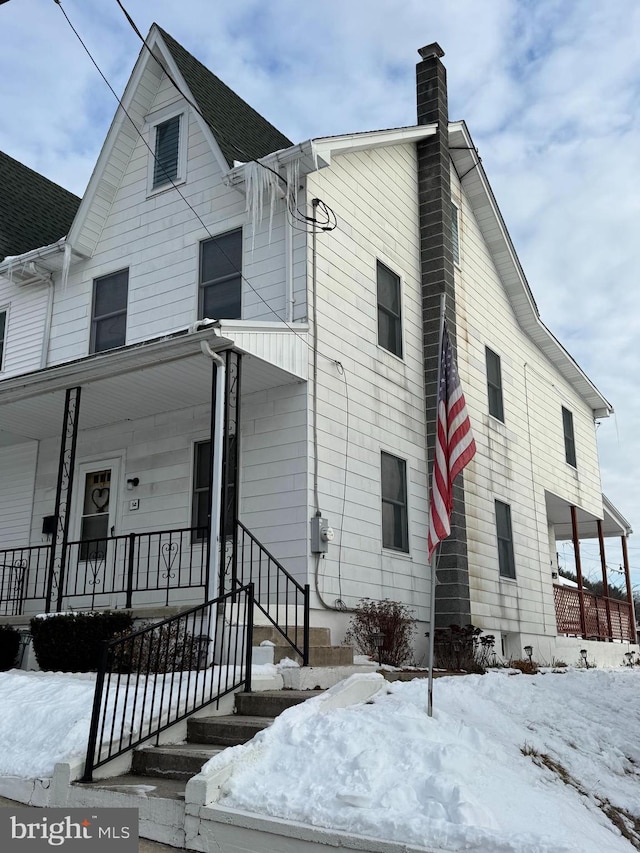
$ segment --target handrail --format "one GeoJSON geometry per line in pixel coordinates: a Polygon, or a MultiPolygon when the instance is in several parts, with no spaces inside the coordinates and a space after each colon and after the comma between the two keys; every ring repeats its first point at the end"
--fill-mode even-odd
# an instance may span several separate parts
{"type": "Polygon", "coordinates": [[[250,692],[251,682],[254,588],[251,583],[208,602],[161,621],[105,643],[96,682],[83,782],[92,782],[94,770],[148,740],[159,737],[161,732],[240,687],[250,692]]]}
{"type": "Polygon", "coordinates": [[[243,523],[237,520],[237,552],[234,556],[231,573],[233,585],[254,584],[256,605],[270,623],[300,657],[303,667],[309,664],[309,645],[310,587],[299,583],[287,570],[249,530],[243,523]]]}

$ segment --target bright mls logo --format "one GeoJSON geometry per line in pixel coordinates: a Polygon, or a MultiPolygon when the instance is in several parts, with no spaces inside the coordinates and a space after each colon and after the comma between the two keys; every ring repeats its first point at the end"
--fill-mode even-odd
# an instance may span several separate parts
{"type": "Polygon", "coordinates": [[[138,853],[138,809],[118,808],[90,809],[32,808],[6,809],[0,809],[0,849],[26,853],[62,848],[66,851],[75,851],[85,853],[89,849],[86,842],[91,841],[91,853],[138,853]]]}

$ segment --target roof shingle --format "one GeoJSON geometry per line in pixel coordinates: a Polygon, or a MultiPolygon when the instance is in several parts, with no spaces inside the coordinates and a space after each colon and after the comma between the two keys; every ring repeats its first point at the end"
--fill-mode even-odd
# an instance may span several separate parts
{"type": "Polygon", "coordinates": [[[30,250],[51,244],[67,234],[80,203],[78,197],[0,151],[0,261],[6,257],[22,254],[30,250]]]}
{"type": "Polygon", "coordinates": [[[162,28],[158,28],[177,66],[185,80],[202,114],[212,131],[229,166],[232,167],[235,160],[244,162],[260,158],[279,149],[291,147],[293,143],[189,53],[162,28]]]}

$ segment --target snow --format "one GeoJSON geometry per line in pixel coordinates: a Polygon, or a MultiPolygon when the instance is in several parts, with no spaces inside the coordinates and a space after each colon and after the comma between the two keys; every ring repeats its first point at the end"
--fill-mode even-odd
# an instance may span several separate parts
{"type": "MultiPolygon", "coordinates": [[[[247,744],[225,750],[207,764],[209,771],[231,763],[232,773],[222,789],[221,805],[414,845],[476,853],[626,853],[634,849],[604,812],[612,806],[640,818],[640,711],[637,700],[640,684],[640,667],[614,670],[562,670],[529,676],[505,670],[479,675],[437,678],[434,684],[434,717],[426,715],[426,679],[388,684],[371,701],[329,711],[322,695],[284,712],[272,725],[247,744]]],[[[85,752],[95,676],[12,671],[0,674],[0,776],[49,777],[56,762],[78,760],[85,752]]]]}

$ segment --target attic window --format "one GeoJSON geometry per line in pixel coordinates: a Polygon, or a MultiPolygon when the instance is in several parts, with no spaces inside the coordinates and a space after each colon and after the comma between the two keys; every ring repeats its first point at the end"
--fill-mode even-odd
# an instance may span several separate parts
{"type": "Polygon", "coordinates": [[[156,126],[155,153],[153,188],[175,180],[178,175],[178,163],[180,128],[180,116],[176,116],[156,126]]]}
{"type": "Polygon", "coordinates": [[[163,110],[151,117],[146,117],[150,127],[150,134],[148,142],[150,149],[148,179],[149,192],[170,188],[174,184],[183,182],[186,177],[186,149],[187,127],[186,114],[182,112],[176,112],[175,104],[172,109],[163,110]]]}

